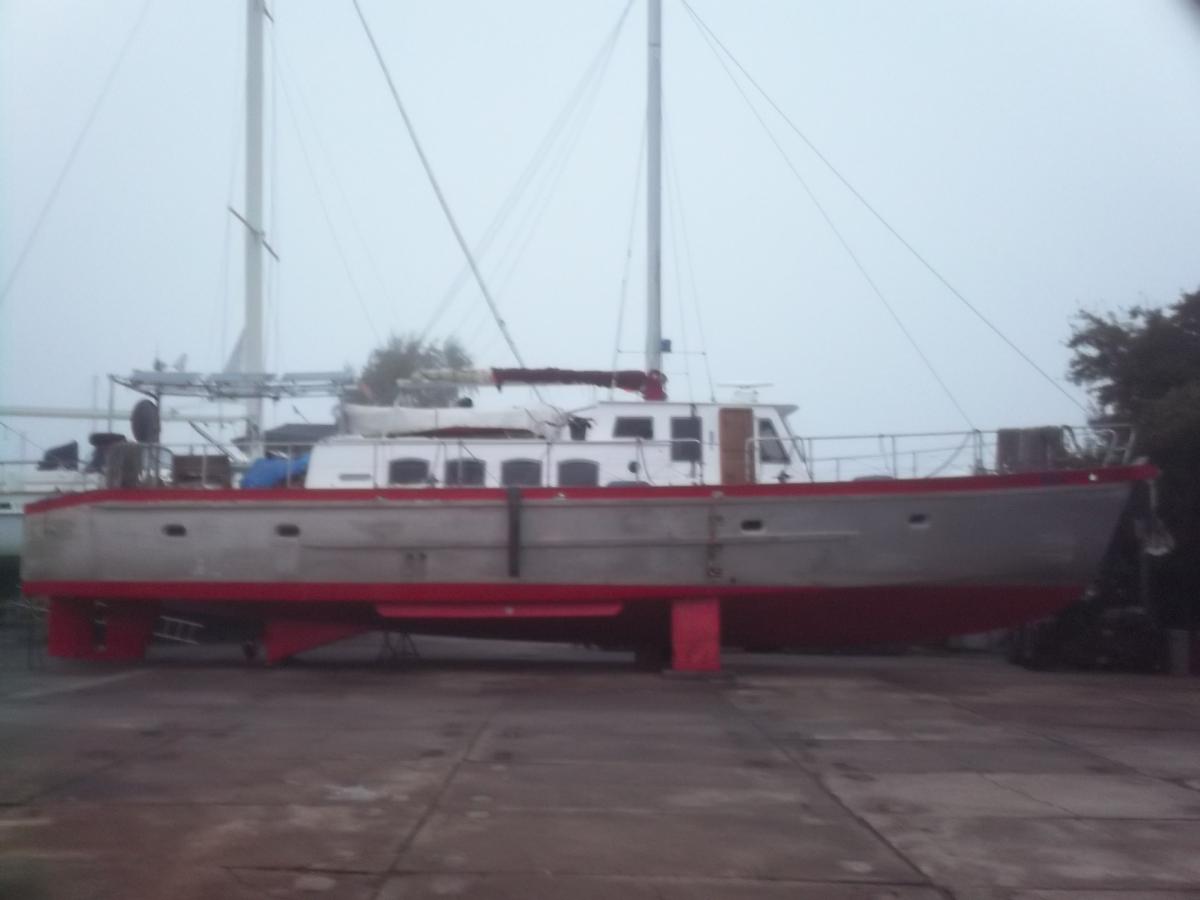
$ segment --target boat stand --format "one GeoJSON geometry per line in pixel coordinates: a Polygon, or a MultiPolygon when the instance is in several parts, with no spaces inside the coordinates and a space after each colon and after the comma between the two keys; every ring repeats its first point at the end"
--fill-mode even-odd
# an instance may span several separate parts
{"type": "Polygon", "coordinates": [[[384,629],[381,633],[381,644],[377,656],[377,661],[392,662],[400,662],[407,658],[419,659],[420,655],[412,638],[407,632],[396,632],[384,629]]]}
{"type": "Polygon", "coordinates": [[[677,672],[714,672],[720,670],[720,602],[716,597],[673,601],[671,608],[671,669],[677,672]]]}
{"type": "Polygon", "coordinates": [[[99,604],[91,601],[68,598],[51,598],[47,639],[49,655],[57,657],[93,660],[120,661],[141,660],[152,637],[158,614],[157,603],[99,604]]]}

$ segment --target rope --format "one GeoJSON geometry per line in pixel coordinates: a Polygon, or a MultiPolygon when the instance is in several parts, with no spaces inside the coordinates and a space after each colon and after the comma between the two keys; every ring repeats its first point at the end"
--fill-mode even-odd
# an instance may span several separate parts
{"type": "MultiPolygon", "coordinates": [[[[570,132],[565,136],[557,158],[549,167],[549,172],[514,230],[510,240],[495,265],[493,284],[498,292],[504,292],[517,270],[539,228],[543,218],[557,192],[558,187],[590,119],[616,45],[615,40],[609,43],[601,66],[589,87],[589,92],[579,105],[578,112],[570,126],[570,132]]],[[[465,328],[467,322],[473,319],[477,307],[473,307],[462,320],[458,329],[465,328]]],[[[494,342],[495,338],[481,349],[481,356],[486,355],[494,342]]],[[[472,342],[479,334],[477,327],[467,339],[472,342]]]]}
{"type": "Polygon", "coordinates": [[[329,230],[335,250],[342,264],[354,295],[376,342],[381,344],[384,340],[371,315],[360,286],[355,278],[315,173],[295,112],[285,80],[281,80],[282,92],[292,125],[296,132],[299,147],[325,222],[329,230]]]}
{"type": "MultiPolygon", "coordinates": [[[[678,172],[673,153],[673,136],[667,143],[667,167],[668,181],[678,206],[680,232],[682,239],[690,286],[700,346],[698,354],[702,359],[711,402],[716,402],[715,390],[705,336],[694,264],[689,235],[686,224],[687,220],[678,172]]],[[[664,116],[664,124],[669,132],[669,125],[664,116]]]]}
{"type": "MultiPolygon", "coordinates": [[[[616,329],[611,368],[615,372],[618,368],[624,316],[628,293],[629,277],[631,272],[640,195],[646,157],[646,117],[644,116],[641,134],[639,141],[632,206],[627,241],[627,245],[620,287],[616,329]]],[[[610,387],[609,399],[613,399],[615,388],[610,387]]]]}
{"type": "MultiPolygon", "coordinates": [[[[359,4],[359,0],[352,0],[354,8],[386,81],[398,112],[401,116],[433,190],[456,240],[470,265],[472,273],[483,296],[509,349],[520,366],[527,367],[489,290],[476,261],[451,210],[401,99],[397,88],[379,47],[359,4]]],[[[538,391],[534,387],[534,393],[540,398],[538,391]]]]}
{"type": "Polygon", "coordinates": [[[307,100],[304,82],[300,72],[293,65],[280,44],[279,55],[282,75],[287,77],[297,98],[300,111],[309,124],[310,131],[315,140],[319,154],[324,161],[332,181],[344,208],[353,233],[361,248],[384,300],[388,301],[390,293],[376,258],[365,238],[343,182],[319,128],[318,123],[307,100]]]}
{"type": "Polygon", "coordinates": [[[93,104],[37,217],[0,292],[0,305],[7,298],[30,253],[80,151],[131,47],[145,20],[151,0],[145,0],[112,65],[106,75],[100,91],[93,104]]]}
{"type": "Polygon", "coordinates": [[[665,145],[667,161],[667,189],[668,220],[671,225],[671,249],[672,263],[675,279],[675,292],[678,303],[678,309],[680,320],[684,378],[689,402],[694,400],[694,391],[691,377],[690,358],[686,321],[685,288],[680,265],[679,242],[677,238],[680,230],[677,226],[679,214],[676,193],[670,177],[671,165],[671,145],[669,128],[664,114],[665,145]]]}
{"type": "MultiPolygon", "coordinates": [[[[279,245],[278,193],[279,189],[278,142],[278,104],[280,78],[279,47],[276,38],[277,30],[274,15],[267,15],[267,21],[271,26],[268,32],[271,52],[270,136],[271,149],[269,179],[269,208],[267,216],[268,233],[273,243],[279,245]]],[[[277,371],[283,371],[281,348],[281,309],[282,297],[281,282],[283,271],[277,259],[272,254],[267,261],[267,301],[274,345],[274,365],[277,371]]]]}
{"type": "MultiPolygon", "coordinates": [[[[219,299],[218,370],[223,369],[228,360],[228,332],[230,281],[232,227],[234,216],[226,211],[220,266],[221,272],[221,287],[219,299]]],[[[226,197],[226,210],[232,210],[234,206],[234,194],[239,165],[238,142],[239,132],[238,123],[244,112],[238,99],[242,94],[235,78],[233,107],[234,113],[234,120],[230,130],[230,158],[226,197]]]]}
{"type": "Polygon", "coordinates": [[[44,454],[47,450],[35,442],[24,432],[13,428],[0,420],[0,428],[6,432],[16,436],[21,440],[34,447],[34,449],[44,454]]]}
{"type": "Polygon", "coordinates": [[[837,227],[829,213],[791,160],[787,153],[732,72],[706,32],[702,30],[701,34],[752,113],[782,158],[853,263],[943,392],[970,428],[976,427],[965,410],[931,361],[902,320],[842,233],[837,227]]]}
{"type": "Polygon", "coordinates": [[[958,300],[964,305],[998,337],[1060,393],[1081,410],[1088,414],[1088,408],[1075,397],[1056,379],[1044,370],[964,295],[878,212],[854,186],[833,164],[766,92],[728,48],[696,12],[686,0],[681,0],[685,8],[699,28],[724,52],[750,83],[791,129],[832,173],[884,228],[928,271],[958,300]]]}
{"type": "MultiPolygon", "coordinates": [[[[576,111],[583,96],[606,56],[611,56],[612,48],[634,1],[630,0],[613,28],[575,85],[536,148],[534,153],[516,181],[475,247],[477,256],[486,252],[519,202],[528,186],[540,170],[545,158],[576,111]]],[[[420,343],[424,342],[457,296],[462,286],[470,277],[470,266],[464,265],[456,275],[436,306],[427,323],[420,333],[420,343]]]]}

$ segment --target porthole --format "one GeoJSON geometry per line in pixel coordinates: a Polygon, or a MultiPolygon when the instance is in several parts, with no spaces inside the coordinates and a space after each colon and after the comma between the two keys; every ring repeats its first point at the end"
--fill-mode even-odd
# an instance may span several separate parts
{"type": "Polygon", "coordinates": [[[298,537],[300,533],[300,529],[298,525],[287,523],[282,523],[277,525],[275,530],[277,535],[281,537],[298,537]]]}
{"type": "Polygon", "coordinates": [[[187,535],[187,528],[181,524],[175,523],[169,523],[171,524],[164,525],[162,529],[163,534],[169,537],[182,537],[187,535]]]}
{"type": "Polygon", "coordinates": [[[741,521],[741,530],[745,533],[757,533],[764,531],[764,522],[760,519],[747,519],[741,521]]]}
{"type": "Polygon", "coordinates": [[[908,524],[912,527],[919,528],[928,526],[929,522],[929,516],[924,513],[913,513],[908,518],[908,524]]]}

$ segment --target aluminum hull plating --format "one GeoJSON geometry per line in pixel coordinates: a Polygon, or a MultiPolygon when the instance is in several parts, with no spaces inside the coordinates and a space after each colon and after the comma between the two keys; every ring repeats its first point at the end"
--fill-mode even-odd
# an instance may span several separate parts
{"type": "Polygon", "coordinates": [[[80,600],[192,602],[268,618],[282,616],[372,625],[403,620],[405,628],[450,633],[627,641],[661,628],[669,604],[696,598],[718,598],[727,643],[796,642],[812,644],[928,638],[1010,624],[1051,611],[1074,600],[1094,575],[1134,482],[1154,476],[1149,466],[1024,475],[829,484],[706,487],[494,490],[98,491],[46,500],[28,508],[23,573],[27,593],[80,600]]]}

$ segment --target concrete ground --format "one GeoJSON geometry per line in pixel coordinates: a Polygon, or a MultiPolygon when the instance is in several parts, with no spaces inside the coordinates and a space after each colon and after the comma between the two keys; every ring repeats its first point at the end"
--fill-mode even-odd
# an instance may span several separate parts
{"type": "Polygon", "coordinates": [[[1029,673],[991,658],[729,656],[721,677],[691,678],[638,673],[621,654],[417,638],[423,659],[399,664],[375,662],[379,638],[350,642],[293,666],[272,670],[242,666],[231,648],[162,650],[142,667],[69,666],[28,656],[10,631],[0,642],[0,897],[172,900],[267,898],[634,898],[977,900],[1167,900],[1200,896],[1200,682],[1162,677],[1029,673]]]}

